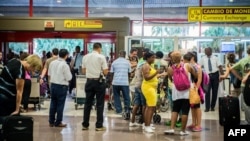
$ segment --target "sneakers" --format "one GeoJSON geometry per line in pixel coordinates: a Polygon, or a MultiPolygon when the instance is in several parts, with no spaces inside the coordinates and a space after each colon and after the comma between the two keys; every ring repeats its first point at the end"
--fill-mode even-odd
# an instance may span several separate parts
{"type": "MultiPolygon", "coordinates": [[[[155,126],[152,124],[151,123],[149,127],[153,129],[154,130],[155,130],[155,126]]],[[[142,124],[142,129],[145,129],[145,123],[142,124]]]]}
{"type": "Polygon", "coordinates": [[[145,127],[144,131],[148,133],[154,133],[154,130],[149,126],[145,126],[145,127]]]}
{"type": "Polygon", "coordinates": [[[141,126],[141,124],[134,122],[135,123],[130,122],[129,125],[129,127],[132,127],[141,126]]]}
{"type": "Polygon", "coordinates": [[[182,136],[189,135],[189,132],[185,131],[184,133],[184,131],[180,131],[180,135],[182,136]]]}
{"type": "Polygon", "coordinates": [[[198,132],[202,131],[202,128],[200,127],[195,127],[191,130],[194,132],[198,132]]]}
{"type": "Polygon", "coordinates": [[[99,127],[101,128],[97,128],[94,130],[99,131],[105,131],[106,129],[106,127],[99,127]]]}
{"type": "Polygon", "coordinates": [[[174,132],[174,129],[168,129],[170,130],[165,130],[164,133],[167,134],[174,134],[175,130],[174,132]]]}

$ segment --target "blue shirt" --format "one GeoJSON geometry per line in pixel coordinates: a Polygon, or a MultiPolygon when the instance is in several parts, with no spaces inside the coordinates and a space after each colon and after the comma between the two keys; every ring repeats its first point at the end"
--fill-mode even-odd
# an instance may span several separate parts
{"type": "Polygon", "coordinates": [[[74,69],[79,69],[80,65],[81,67],[82,61],[83,55],[82,55],[79,53],[77,53],[75,57],[74,67],[73,65],[74,69]]]}
{"type": "Polygon", "coordinates": [[[129,74],[131,71],[130,63],[127,59],[120,57],[114,61],[111,66],[110,72],[113,73],[114,73],[112,84],[113,85],[125,86],[129,86],[129,74]]]}

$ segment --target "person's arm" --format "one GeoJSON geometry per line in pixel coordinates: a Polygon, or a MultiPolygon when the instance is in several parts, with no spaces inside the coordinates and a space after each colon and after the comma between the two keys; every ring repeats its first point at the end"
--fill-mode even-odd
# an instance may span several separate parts
{"type": "Polygon", "coordinates": [[[242,76],[236,71],[238,70],[242,70],[241,65],[241,61],[238,62],[231,67],[230,70],[234,76],[240,80],[242,80],[242,76]]]}
{"type": "Polygon", "coordinates": [[[198,78],[198,74],[195,70],[189,63],[185,63],[185,65],[183,65],[187,68],[185,69],[189,71],[189,73],[190,73],[196,78],[198,78]]]}
{"type": "Polygon", "coordinates": [[[108,72],[109,72],[107,62],[105,56],[103,56],[102,59],[102,67],[103,75],[106,76],[107,76],[108,72]]]}
{"type": "Polygon", "coordinates": [[[150,80],[158,74],[157,72],[150,76],[149,72],[150,74],[150,66],[148,64],[144,64],[142,67],[142,72],[143,76],[146,81],[150,80]]]}
{"type": "Polygon", "coordinates": [[[230,67],[228,66],[227,65],[225,73],[223,74],[225,75],[221,75],[220,78],[224,79],[227,78],[230,72],[230,67]]]}
{"type": "Polygon", "coordinates": [[[66,63],[64,68],[63,68],[65,73],[65,77],[67,81],[70,81],[72,78],[72,74],[70,70],[70,68],[66,63]]]}
{"type": "Polygon", "coordinates": [[[243,77],[242,82],[243,83],[245,84],[247,80],[250,75],[250,72],[249,72],[243,77]]]}
{"type": "Polygon", "coordinates": [[[202,69],[199,65],[198,70],[198,74],[196,75],[198,75],[197,79],[198,77],[196,85],[198,89],[200,87],[202,80],[202,69]]]}
{"type": "Polygon", "coordinates": [[[15,111],[10,115],[14,115],[19,114],[20,107],[22,98],[24,84],[24,81],[25,83],[24,79],[16,79],[16,83],[15,81],[16,85],[16,91],[17,89],[16,96],[16,108],[15,111]]]}

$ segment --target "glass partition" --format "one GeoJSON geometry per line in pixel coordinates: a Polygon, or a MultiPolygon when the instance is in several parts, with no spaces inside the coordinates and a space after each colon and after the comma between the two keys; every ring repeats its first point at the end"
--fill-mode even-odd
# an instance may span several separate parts
{"type": "Polygon", "coordinates": [[[19,55],[21,51],[22,52],[27,52],[28,54],[29,50],[29,43],[27,42],[9,42],[8,44],[9,48],[14,54],[19,55]]]}
{"type": "Polygon", "coordinates": [[[73,55],[74,50],[75,52],[75,47],[80,45],[81,51],[83,51],[84,41],[83,39],[74,39],[52,38],[34,38],[33,41],[33,53],[35,54],[42,55],[42,51],[46,51],[46,52],[50,51],[51,52],[53,48],[63,49],[61,48],[63,48],[68,50],[70,55],[73,55]]]}

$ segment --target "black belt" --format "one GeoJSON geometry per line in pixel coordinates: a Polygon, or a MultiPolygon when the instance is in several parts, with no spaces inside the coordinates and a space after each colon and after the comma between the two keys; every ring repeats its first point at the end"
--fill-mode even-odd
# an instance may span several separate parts
{"type": "Polygon", "coordinates": [[[87,78],[87,80],[99,80],[99,78],[87,78]]]}

